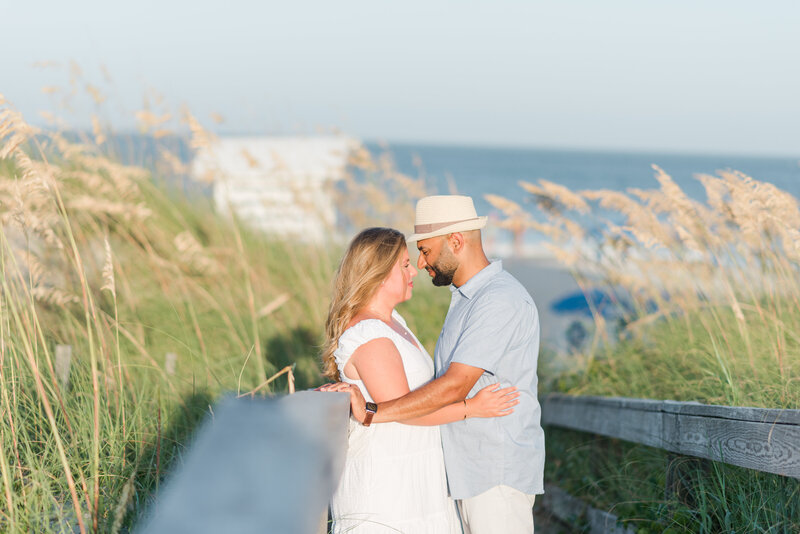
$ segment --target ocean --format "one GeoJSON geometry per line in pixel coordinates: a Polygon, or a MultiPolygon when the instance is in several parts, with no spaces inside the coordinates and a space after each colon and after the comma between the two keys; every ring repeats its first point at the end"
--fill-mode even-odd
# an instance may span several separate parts
{"type": "MultiPolygon", "coordinates": [[[[387,149],[392,153],[398,170],[412,176],[424,175],[428,184],[439,194],[448,194],[450,181],[454,182],[459,193],[473,196],[478,210],[485,213],[492,209],[483,198],[484,194],[491,193],[519,201],[526,194],[516,183],[521,180],[533,182],[543,179],[563,185],[573,190],[592,189],[608,189],[622,191],[632,187],[650,189],[659,187],[651,165],[659,165],[692,198],[703,200],[705,196],[702,186],[694,176],[698,174],[714,174],[719,170],[738,170],[757,180],[769,182],[796,196],[800,196],[800,157],[755,157],[730,155],[671,154],[529,149],[521,148],[490,148],[455,146],[392,144],[387,149]]],[[[368,147],[373,154],[386,150],[371,142],[368,147]]]]}
{"type": "MultiPolygon", "coordinates": [[[[479,147],[395,144],[385,146],[368,142],[367,147],[374,155],[388,150],[392,154],[397,170],[412,176],[423,176],[430,190],[438,194],[448,194],[454,191],[473,197],[479,215],[502,215],[484,199],[484,194],[494,194],[516,201],[535,215],[535,206],[530,203],[530,195],[518,185],[519,181],[535,182],[542,179],[563,185],[574,191],[589,189],[607,189],[624,191],[630,188],[655,189],[659,187],[652,165],[658,165],[693,199],[705,201],[705,191],[695,176],[699,174],[715,175],[719,170],[734,170],[742,172],[757,180],[771,183],[800,198],[800,158],[784,157],[759,157],[732,155],[611,152],[522,148],[485,148],[479,147]]],[[[526,248],[541,239],[529,231],[526,235],[526,248]]],[[[510,235],[504,238],[510,243],[510,235]]]]}

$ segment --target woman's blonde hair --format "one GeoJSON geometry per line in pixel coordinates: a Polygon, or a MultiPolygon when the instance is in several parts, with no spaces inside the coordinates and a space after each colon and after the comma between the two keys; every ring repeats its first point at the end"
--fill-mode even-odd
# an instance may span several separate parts
{"type": "Polygon", "coordinates": [[[380,285],[387,277],[398,260],[401,253],[407,246],[404,235],[399,231],[389,228],[368,228],[356,235],[351,242],[341,261],[333,282],[333,293],[325,328],[326,338],[322,354],[323,375],[330,380],[339,381],[340,377],[334,355],[339,338],[348,327],[350,322],[370,301],[380,285]]]}

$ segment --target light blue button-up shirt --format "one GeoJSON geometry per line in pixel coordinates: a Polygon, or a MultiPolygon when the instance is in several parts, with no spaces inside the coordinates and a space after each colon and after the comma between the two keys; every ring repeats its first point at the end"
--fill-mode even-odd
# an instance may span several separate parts
{"type": "Polygon", "coordinates": [[[537,396],[537,364],[539,345],[539,322],[537,309],[527,290],[512,276],[502,268],[502,262],[494,261],[460,287],[450,286],[452,294],[450,307],[435,351],[436,377],[445,373],[452,361],[480,368],[485,371],[470,392],[470,397],[487,385],[498,382],[503,386],[515,385],[520,392],[519,403],[511,415],[494,418],[473,418],[442,425],[441,434],[449,488],[452,499],[463,499],[475,496],[495,486],[506,485],[528,494],[543,494],[544,434],[540,424],[541,411],[537,396]]]}

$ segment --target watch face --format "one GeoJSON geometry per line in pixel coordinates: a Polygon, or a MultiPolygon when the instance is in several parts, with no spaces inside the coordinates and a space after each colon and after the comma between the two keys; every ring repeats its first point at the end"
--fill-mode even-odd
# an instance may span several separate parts
{"type": "Polygon", "coordinates": [[[374,413],[377,412],[378,407],[376,406],[378,405],[372,402],[367,402],[366,405],[366,411],[374,413]]]}

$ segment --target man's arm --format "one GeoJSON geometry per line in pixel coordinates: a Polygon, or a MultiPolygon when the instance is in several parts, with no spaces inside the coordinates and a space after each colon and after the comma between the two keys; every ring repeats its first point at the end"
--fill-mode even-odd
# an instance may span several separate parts
{"type": "MultiPolygon", "coordinates": [[[[378,403],[378,409],[373,419],[373,423],[384,422],[401,421],[423,416],[450,404],[464,400],[474,385],[483,373],[483,369],[460,363],[451,363],[448,369],[444,375],[415,390],[395,399],[378,403]]],[[[351,393],[351,408],[353,415],[358,421],[363,422],[365,418],[365,400],[359,389],[354,386],[349,389],[351,393]]]]}

